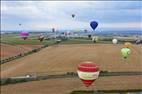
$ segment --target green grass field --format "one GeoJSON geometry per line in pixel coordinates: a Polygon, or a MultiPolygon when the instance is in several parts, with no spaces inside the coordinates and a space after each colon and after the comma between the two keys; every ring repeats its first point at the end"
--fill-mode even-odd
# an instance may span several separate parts
{"type": "MultiPolygon", "coordinates": [[[[34,35],[29,37],[28,39],[24,40],[17,34],[3,34],[5,35],[1,35],[1,43],[9,44],[14,45],[22,45],[26,44],[35,45],[47,45],[45,44],[51,45],[57,42],[56,41],[55,39],[45,40],[41,42],[36,38],[38,37],[34,35]]],[[[91,37],[90,39],[88,38],[70,38],[66,41],[62,41],[61,44],[93,44],[91,37]]],[[[95,43],[112,43],[112,37],[99,37],[99,41],[95,43]]],[[[118,43],[121,43],[119,44],[126,42],[124,41],[128,41],[133,42],[133,40],[127,39],[128,40],[124,39],[126,40],[121,39],[118,43]]]]}
{"type": "Polygon", "coordinates": [[[44,45],[48,44],[48,45],[56,43],[55,42],[55,40],[45,40],[41,42],[34,36],[29,38],[25,40],[24,40],[17,34],[8,34],[6,35],[2,35],[1,38],[1,43],[9,44],[14,45],[22,45],[26,44],[33,45],[44,45]]]}

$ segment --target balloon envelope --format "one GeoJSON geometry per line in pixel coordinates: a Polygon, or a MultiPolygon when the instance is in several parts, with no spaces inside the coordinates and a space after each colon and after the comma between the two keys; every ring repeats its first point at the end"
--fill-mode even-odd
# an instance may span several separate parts
{"type": "Polygon", "coordinates": [[[52,32],[54,33],[55,32],[55,28],[52,28],[52,32]]]}
{"type": "Polygon", "coordinates": [[[99,39],[98,36],[93,36],[92,39],[93,42],[98,42],[99,39]]]}
{"type": "Polygon", "coordinates": [[[128,58],[129,54],[130,56],[131,50],[128,48],[123,48],[121,49],[121,53],[123,57],[124,58],[126,58],[124,59],[128,58]]]}
{"type": "Polygon", "coordinates": [[[87,33],[88,32],[85,28],[84,32],[87,33]]]}
{"type": "Polygon", "coordinates": [[[138,39],[137,41],[136,39],[136,44],[142,44],[142,40],[138,39]]]}
{"type": "Polygon", "coordinates": [[[117,39],[113,39],[112,42],[113,44],[117,44],[118,40],[117,39]]]}
{"type": "Polygon", "coordinates": [[[131,48],[132,46],[133,45],[129,42],[125,42],[124,45],[126,48],[131,48]]]}
{"type": "Polygon", "coordinates": [[[40,35],[39,38],[40,41],[43,41],[44,39],[44,35],[40,35]]]}
{"type": "Polygon", "coordinates": [[[21,32],[20,35],[23,39],[26,39],[29,35],[29,33],[27,32],[21,32]]]}
{"type": "Polygon", "coordinates": [[[85,62],[82,62],[82,63],[78,65],[78,69],[77,72],[80,79],[82,80],[86,87],[88,87],[98,78],[99,74],[99,68],[95,63],[91,62],[87,62],[89,61],[85,62]]]}
{"type": "Polygon", "coordinates": [[[72,14],[72,18],[76,17],[75,16],[75,14],[72,14]]]}
{"type": "Polygon", "coordinates": [[[94,21],[90,22],[90,25],[93,30],[95,30],[98,25],[98,22],[94,21]]]}

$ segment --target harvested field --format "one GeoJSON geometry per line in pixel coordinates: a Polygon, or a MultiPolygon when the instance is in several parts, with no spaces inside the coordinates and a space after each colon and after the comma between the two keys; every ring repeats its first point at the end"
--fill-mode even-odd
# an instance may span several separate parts
{"type": "Polygon", "coordinates": [[[39,48],[43,45],[11,45],[5,44],[1,44],[0,47],[1,45],[1,50],[0,57],[2,58],[6,58],[11,56],[15,56],[15,55],[29,51],[36,48],[39,48]]]}
{"type": "MultiPolygon", "coordinates": [[[[120,50],[123,46],[123,45],[101,44],[75,44],[73,45],[61,45],[51,46],[40,51],[34,54],[6,63],[1,65],[1,76],[2,78],[14,76],[19,76],[29,74],[43,75],[48,74],[57,74],[69,72],[76,72],[77,65],[81,62],[84,61],[92,61],[96,62],[99,66],[101,70],[105,70],[115,72],[121,72],[125,71],[134,72],[138,71],[142,72],[142,62],[141,53],[142,49],[140,45],[134,45],[132,48],[132,53],[128,59],[124,60],[120,54],[120,50]]],[[[6,86],[2,86],[1,89],[2,94],[68,94],[73,91],[76,90],[92,90],[92,88],[100,90],[117,90],[138,89],[142,89],[142,82],[141,80],[142,76],[112,76],[110,77],[100,77],[98,78],[93,86],[94,87],[86,88],[83,84],[79,79],[80,78],[67,78],[51,79],[39,81],[35,81],[23,83],[7,85],[6,86]]]]}
{"type": "Polygon", "coordinates": [[[8,63],[4,64],[1,65],[1,78],[15,76],[19,76],[27,74],[36,74],[38,75],[46,73],[51,74],[55,74],[69,72],[71,71],[76,72],[77,65],[81,62],[84,61],[92,61],[96,62],[99,66],[101,70],[113,71],[117,72],[118,71],[142,71],[142,60],[141,55],[142,47],[139,45],[134,45],[132,48],[132,53],[128,59],[123,59],[119,50],[124,46],[119,44],[118,45],[106,44],[78,44],[74,45],[65,45],[51,46],[42,50],[39,52],[22,58],[8,63]]]}
{"type": "Polygon", "coordinates": [[[69,94],[71,91],[76,90],[90,90],[94,89],[95,90],[119,90],[136,89],[142,89],[142,82],[141,80],[142,76],[117,76],[115,77],[101,77],[97,79],[92,87],[86,88],[78,78],[74,78],[58,79],[53,79],[40,81],[36,81],[24,83],[16,84],[12,85],[2,86],[1,89],[2,94],[69,94]]]}

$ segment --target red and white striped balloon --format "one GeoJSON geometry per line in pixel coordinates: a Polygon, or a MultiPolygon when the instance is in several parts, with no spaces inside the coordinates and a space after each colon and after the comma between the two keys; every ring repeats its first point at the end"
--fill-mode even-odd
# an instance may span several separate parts
{"type": "Polygon", "coordinates": [[[98,78],[99,74],[100,70],[99,72],[99,68],[95,63],[88,61],[84,62],[82,62],[82,63],[78,65],[78,69],[77,72],[80,79],[82,80],[86,87],[88,87],[98,78]]]}

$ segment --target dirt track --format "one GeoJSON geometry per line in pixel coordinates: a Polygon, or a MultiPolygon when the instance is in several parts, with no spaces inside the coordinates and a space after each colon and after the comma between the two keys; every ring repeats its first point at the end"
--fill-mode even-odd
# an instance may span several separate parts
{"type": "Polygon", "coordinates": [[[96,62],[99,66],[101,70],[118,71],[142,71],[142,61],[141,54],[142,48],[139,44],[139,46],[135,45],[132,47],[132,53],[130,57],[128,59],[124,60],[121,55],[120,53],[120,49],[124,46],[120,45],[104,44],[85,44],[80,45],[76,44],[78,45],[62,45],[49,47],[44,49],[39,52],[20,59],[2,65],[1,68],[1,76],[4,77],[17,76],[34,73],[40,73],[38,74],[45,73],[50,73],[50,74],[54,73],[58,73],[72,71],[76,71],[77,66],[80,62],[85,61],[92,61],[96,62]]]}

